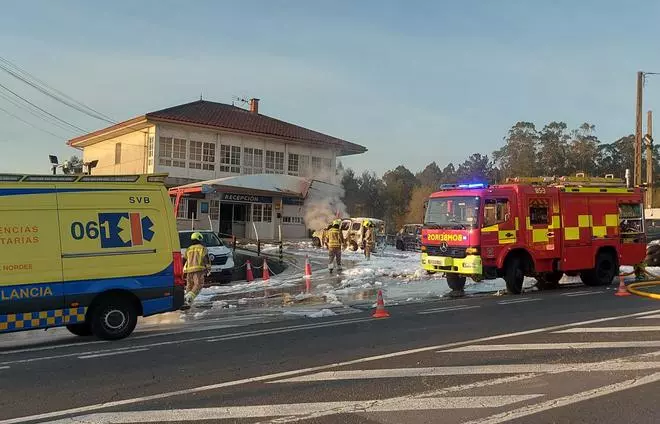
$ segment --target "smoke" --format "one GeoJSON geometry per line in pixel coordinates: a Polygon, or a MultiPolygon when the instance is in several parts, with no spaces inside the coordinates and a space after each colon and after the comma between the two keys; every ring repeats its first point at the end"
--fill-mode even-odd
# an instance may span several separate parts
{"type": "Polygon", "coordinates": [[[303,218],[307,228],[315,230],[326,227],[338,214],[340,218],[345,218],[349,217],[346,205],[341,200],[344,195],[344,190],[341,186],[330,184],[323,181],[340,181],[342,176],[338,176],[331,179],[327,174],[317,173],[308,191],[303,210],[303,218]]]}

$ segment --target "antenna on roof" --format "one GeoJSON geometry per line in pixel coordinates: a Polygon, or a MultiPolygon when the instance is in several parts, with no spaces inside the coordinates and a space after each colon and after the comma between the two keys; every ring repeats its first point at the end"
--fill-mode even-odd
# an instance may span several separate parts
{"type": "Polygon", "coordinates": [[[200,101],[203,100],[202,92],[200,92],[200,101]]]}
{"type": "Polygon", "coordinates": [[[236,105],[233,103],[236,102],[237,102],[243,105],[248,105],[249,103],[249,101],[243,98],[237,96],[233,96],[232,99],[232,106],[236,105]]]}

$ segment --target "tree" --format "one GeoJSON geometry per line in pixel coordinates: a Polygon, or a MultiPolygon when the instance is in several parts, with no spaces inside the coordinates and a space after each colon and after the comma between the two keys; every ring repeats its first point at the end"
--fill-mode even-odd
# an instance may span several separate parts
{"type": "Polygon", "coordinates": [[[570,137],[567,131],[567,125],[563,122],[555,122],[553,121],[545,126],[539,135],[538,144],[538,154],[537,165],[540,169],[539,173],[551,176],[561,176],[567,174],[568,160],[568,142],[570,137]]]}
{"type": "Polygon", "coordinates": [[[441,182],[444,183],[448,184],[452,184],[457,182],[456,170],[454,165],[452,164],[454,163],[449,163],[442,171],[442,178],[441,182]]]}
{"type": "Polygon", "coordinates": [[[392,229],[400,227],[403,223],[411,197],[413,188],[419,184],[414,175],[405,167],[401,165],[396,168],[385,173],[383,179],[385,185],[385,189],[384,193],[386,202],[386,217],[388,224],[392,229]]]}
{"type": "Polygon", "coordinates": [[[634,144],[635,138],[633,134],[623,137],[612,143],[599,146],[599,162],[598,167],[600,175],[609,174],[614,174],[615,177],[624,178],[626,169],[630,169],[632,180],[634,169],[634,144]]]}
{"type": "Polygon", "coordinates": [[[425,211],[424,206],[425,202],[433,192],[437,191],[437,187],[421,185],[414,188],[411,197],[408,207],[408,211],[405,218],[405,223],[423,223],[425,211]]]}
{"type": "Polygon", "coordinates": [[[534,124],[530,122],[521,122],[515,124],[509,131],[507,137],[504,138],[506,144],[501,148],[493,153],[493,159],[501,171],[504,177],[521,176],[532,176],[537,175],[536,158],[536,145],[538,144],[539,136],[534,124]]]}
{"type": "Polygon", "coordinates": [[[582,125],[572,132],[572,139],[569,147],[568,164],[568,170],[572,173],[584,172],[587,175],[593,176],[601,173],[599,167],[600,157],[602,150],[599,148],[600,142],[594,134],[595,126],[584,122],[582,125]]]}
{"type": "Polygon", "coordinates": [[[442,183],[443,177],[442,171],[439,167],[436,162],[432,162],[426,166],[423,171],[416,174],[416,178],[422,186],[434,187],[438,187],[442,183]]]}
{"type": "Polygon", "coordinates": [[[365,216],[379,219],[383,219],[385,216],[385,200],[384,195],[385,187],[383,181],[372,172],[366,171],[358,178],[360,197],[360,207],[359,214],[365,216]]]}
{"type": "Polygon", "coordinates": [[[353,170],[351,168],[344,170],[341,179],[341,186],[344,190],[344,194],[342,200],[346,206],[347,210],[350,215],[353,215],[357,212],[356,209],[357,204],[361,201],[360,197],[360,185],[358,179],[356,178],[353,170]]]}
{"type": "Polygon", "coordinates": [[[458,182],[472,183],[481,182],[493,182],[493,165],[487,155],[483,155],[476,153],[470,156],[466,161],[459,165],[456,174],[458,182]]]}

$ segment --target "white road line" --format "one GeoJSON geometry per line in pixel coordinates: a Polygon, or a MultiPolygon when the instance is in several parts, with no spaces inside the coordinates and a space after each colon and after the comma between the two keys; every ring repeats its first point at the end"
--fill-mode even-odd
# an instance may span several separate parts
{"type": "Polygon", "coordinates": [[[349,413],[357,411],[366,412],[385,412],[437,410],[455,409],[498,408],[514,403],[530,400],[544,395],[538,394],[527,395],[472,396],[435,398],[417,398],[403,397],[377,400],[321,402],[242,406],[232,406],[205,408],[104,413],[96,414],[56,421],[52,424],[75,423],[86,422],[100,424],[112,423],[117,424],[141,422],[179,422],[205,420],[238,419],[271,417],[306,416],[323,411],[331,411],[333,415],[349,413]]]}
{"type": "Polygon", "coordinates": [[[112,352],[95,354],[80,356],[78,356],[78,359],[90,359],[94,358],[111,356],[124,354],[131,353],[147,351],[150,350],[147,348],[140,348],[138,349],[126,350],[118,352],[112,352]]]}
{"type": "Polygon", "coordinates": [[[636,326],[634,327],[581,327],[568,329],[559,331],[553,332],[557,334],[580,333],[616,333],[639,332],[649,332],[660,331],[660,326],[636,326]]]}
{"type": "Polygon", "coordinates": [[[562,397],[504,412],[488,417],[467,422],[462,424],[497,424],[517,419],[553,409],[562,407],[611,394],[660,381],[660,372],[650,375],[625,381],[583,392],[562,397]]]}
{"type": "Polygon", "coordinates": [[[496,302],[500,305],[504,305],[522,303],[538,301],[542,301],[544,299],[538,298],[522,298],[524,299],[506,300],[498,302],[496,302]]]}
{"type": "Polygon", "coordinates": [[[497,340],[514,337],[553,331],[567,328],[642,316],[653,314],[659,314],[660,310],[655,310],[608,317],[552,326],[490,336],[475,339],[400,351],[384,354],[360,358],[353,360],[270,374],[185,389],[103,403],[93,404],[79,407],[8,419],[0,421],[0,424],[14,424],[65,416],[127,405],[131,405],[156,400],[180,396],[252,383],[279,379],[287,377],[369,362],[437,350],[447,349],[468,344],[497,340]]]}
{"type": "MultiPolygon", "coordinates": [[[[77,357],[83,355],[91,355],[104,353],[117,352],[139,348],[148,348],[155,347],[210,340],[217,341],[253,337],[265,335],[319,328],[332,324],[333,326],[374,320],[369,317],[356,318],[329,322],[325,324],[319,323],[290,326],[282,328],[269,329],[238,333],[232,333],[220,336],[208,336],[190,339],[171,340],[140,345],[136,345],[120,348],[81,352],[69,353],[65,354],[7,361],[0,363],[0,365],[7,365],[23,363],[27,363],[72,357],[77,357]]],[[[87,347],[84,345],[77,345],[83,347],[87,347]]]]}
{"type": "Polygon", "coordinates": [[[480,306],[469,306],[465,305],[467,306],[460,306],[450,307],[440,308],[430,309],[418,312],[417,314],[423,315],[426,314],[430,314],[446,312],[457,311],[472,309],[476,308],[480,308],[480,306]]]}
{"type": "Polygon", "coordinates": [[[637,319],[660,319],[660,314],[653,314],[655,315],[651,315],[639,317],[635,318],[637,319]]]}
{"type": "Polygon", "coordinates": [[[0,370],[7,369],[11,368],[8,366],[0,366],[0,370]]]}
{"type": "Polygon", "coordinates": [[[611,363],[606,363],[535,364],[496,365],[476,366],[457,366],[412,368],[382,369],[353,370],[345,371],[333,371],[325,372],[269,382],[270,384],[327,381],[394,378],[426,377],[435,376],[466,375],[511,374],[536,373],[557,373],[578,371],[582,372],[605,371],[626,371],[656,369],[660,368],[660,362],[623,362],[611,363]]]}
{"type": "Polygon", "coordinates": [[[577,291],[565,293],[561,294],[561,296],[565,296],[576,295],[581,294],[592,293],[592,291],[583,290],[581,291],[577,291]]]}
{"type": "Polygon", "coordinates": [[[660,347],[660,341],[631,341],[627,342],[586,342],[564,343],[542,343],[520,344],[486,345],[471,345],[445,350],[438,352],[481,352],[504,351],[542,350],[582,349],[604,349],[627,348],[651,348],[660,347]]]}
{"type": "Polygon", "coordinates": [[[572,293],[564,295],[567,297],[576,297],[592,295],[601,294],[606,293],[602,291],[591,291],[593,292],[579,293],[572,293]]]}

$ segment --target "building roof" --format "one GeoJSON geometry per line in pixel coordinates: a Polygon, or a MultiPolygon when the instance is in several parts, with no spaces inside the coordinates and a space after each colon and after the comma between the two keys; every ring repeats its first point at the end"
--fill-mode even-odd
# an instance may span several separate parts
{"type": "Polygon", "coordinates": [[[204,100],[200,100],[172,107],[149,113],[143,116],[70,140],[68,144],[74,147],[88,145],[91,140],[119,130],[123,126],[146,120],[147,121],[168,122],[200,126],[240,133],[277,138],[290,141],[334,147],[339,149],[342,155],[347,155],[363,153],[368,150],[363,146],[273,118],[256,112],[252,112],[235,106],[204,100]]]}

